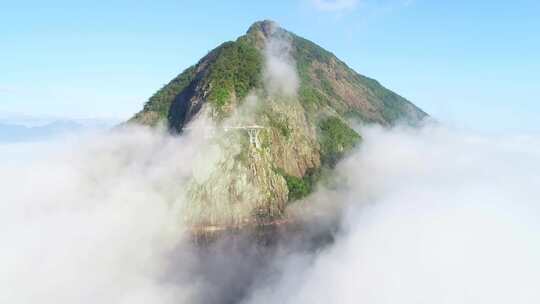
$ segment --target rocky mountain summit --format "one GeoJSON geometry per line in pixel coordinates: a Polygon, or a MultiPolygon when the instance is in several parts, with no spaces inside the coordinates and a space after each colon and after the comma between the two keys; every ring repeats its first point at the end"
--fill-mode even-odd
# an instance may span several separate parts
{"type": "Polygon", "coordinates": [[[351,128],[350,121],[356,121],[390,126],[400,123],[415,125],[421,122],[427,115],[413,104],[397,94],[385,88],[375,80],[358,74],[332,54],[314,43],[285,30],[271,20],[253,23],[246,34],[233,41],[226,42],[211,51],[196,64],[188,68],[154,94],[129,122],[152,126],[165,124],[172,133],[201,132],[207,140],[207,144],[200,154],[200,161],[195,164],[186,199],[186,221],[195,227],[207,230],[246,226],[254,224],[259,226],[288,220],[287,207],[313,191],[315,183],[329,173],[339,160],[356,145],[361,142],[361,135],[351,128]]]}

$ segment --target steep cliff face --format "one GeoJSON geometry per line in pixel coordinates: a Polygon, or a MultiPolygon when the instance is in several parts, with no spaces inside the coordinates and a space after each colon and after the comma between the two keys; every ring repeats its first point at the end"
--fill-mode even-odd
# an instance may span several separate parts
{"type": "Polygon", "coordinates": [[[356,73],[331,53],[311,42],[286,31],[269,20],[253,24],[245,35],[232,42],[226,42],[212,51],[193,66],[187,69],[151,97],[140,112],[133,117],[130,122],[153,126],[164,122],[172,133],[191,132],[197,129],[212,129],[211,134],[200,156],[200,165],[195,167],[186,205],[186,220],[198,227],[223,227],[267,223],[287,218],[286,205],[311,193],[315,183],[324,172],[330,171],[343,155],[361,141],[361,136],[350,128],[348,121],[352,119],[389,126],[401,122],[411,124],[418,124],[427,115],[407,100],[383,87],[376,81],[356,73]]]}

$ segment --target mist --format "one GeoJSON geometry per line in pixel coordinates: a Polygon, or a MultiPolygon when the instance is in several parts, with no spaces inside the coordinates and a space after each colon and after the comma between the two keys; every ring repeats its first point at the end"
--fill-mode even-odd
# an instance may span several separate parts
{"type": "Polygon", "coordinates": [[[10,159],[3,158],[0,173],[3,212],[0,216],[0,236],[4,248],[0,253],[1,282],[0,303],[176,303],[185,296],[184,286],[171,286],[159,283],[166,263],[165,255],[183,238],[180,211],[184,179],[187,175],[192,154],[186,138],[172,138],[160,132],[134,128],[109,134],[98,134],[60,142],[42,154],[38,145],[33,159],[23,163],[11,164],[10,159]]]}
{"type": "Polygon", "coordinates": [[[340,164],[339,171],[348,181],[348,186],[332,191],[322,189],[310,199],[316,202],[336,199],[345,202],[344,220],[334,245],[318,254],[313,262],[298,264],[298,256],[285,263],[285,272],[278,284],[254,291],[249,303],[515,303],[537,303],[540,299],[540,291],[536,287],[540,274],[540,228],[538,199],[539,195],[540,143],[538,136],[487,136],[427,125],[422,131],[404,128],[391,130],[372,128],[362,130],[365,142],[356,153],[340,164]]]}
{"type": "MultiPolygon", "coordinates": [[[[32,160],[14,163],[4,156],[0,165],[1,194],[0,233],[4,248],[0,253],[0,299],[2,303],[288,303],[434,303],[538,303],[540,296],[536,283],[540,278],[540,228],[538,198],[540,194],[540,139],[537,135],[489,136],[437,126],[427,126],[419,130],[404,128],[361,128],[364,141],[358,149],[338,166],[337,173],[343,183],[328,190],[322,187],[300,204],[311,203],[311,208],[334,209],[343,215],[331,245],[314,251],[296,250],[297,245],[290,241],[270,250],[247,237],[240,243],[219,242],[204,250],[197,249],[187,236],[182,220],[183,192],[199,142],[189,137],[170,137],[162,132],[136,128],[56,142],[43,152],[37,149],[32,160]]],[[[305,227],[306,231],[325,227],[324,217],[312,227],[305,227]]]]}
{"type": "Polygon", "coordinates": [[[270,95],[295,97],[299,86],[298,74],[296,70],[296,63],[291,55],[292,49],[292,39],[288,33],[283,30],[275,23],[271,30],[271,36],[267,39],[264,50],[265,66],[263,73],[263,80],[266,88],[270,95]]]}

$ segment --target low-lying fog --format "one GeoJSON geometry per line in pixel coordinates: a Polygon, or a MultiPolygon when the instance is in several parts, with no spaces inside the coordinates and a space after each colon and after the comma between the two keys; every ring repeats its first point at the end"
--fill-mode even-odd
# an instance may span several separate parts
{"type": "Polygon", "coordinates": [[[540,136],[489,136],[428,125],[420,130],[363,128],[364,144],[338,166],[338,172],[346,182],[336,190],[320,189],[306,200],[322,209],[339,205],[344,206],[342,223],[332,245],[314,252],[281,250],[276,254],[260,255],[262,249],[248,243],[231,250],[226,244],[216,245],[211,252],[202,253],[194,249],[184,233],[181,208],[184,186],[197,145],[192,138],[171,138],[158,132],[136,129],[91,135],[48,143],[0,145],[0,241],[0,303],[26,303],[231,303],[533,303],[540,303],[540,136]]]}

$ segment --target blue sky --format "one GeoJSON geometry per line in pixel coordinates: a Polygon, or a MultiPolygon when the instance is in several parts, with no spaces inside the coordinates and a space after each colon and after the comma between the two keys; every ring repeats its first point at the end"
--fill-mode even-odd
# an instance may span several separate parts
{"type": "Polygon", "coordinates": [[[358,72],[377,79],[384,85],[404,96],[440,120],[456,126],[486,131],[506,131],[540,132],[539,76],[540,64],[540,2],[523,0],[513,1],[341,0],[237,1],[199,1],[12,1],[1,4],[0,15],[0,113],[64,117],[110,117],[125,118],[140,109],[145,100],[160,87],[223,41],[234,39],[245,32],[252,22],[263,19],[273,19],[286,28],[315,42],[333,52],[358,72]]]}

